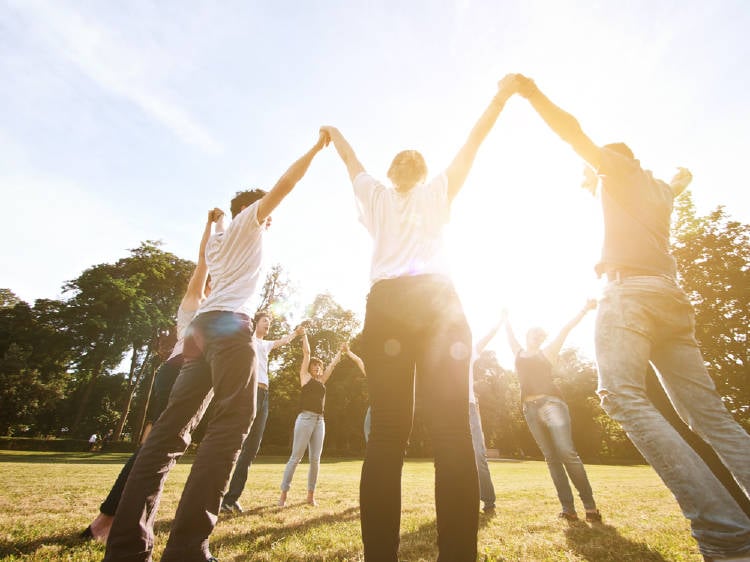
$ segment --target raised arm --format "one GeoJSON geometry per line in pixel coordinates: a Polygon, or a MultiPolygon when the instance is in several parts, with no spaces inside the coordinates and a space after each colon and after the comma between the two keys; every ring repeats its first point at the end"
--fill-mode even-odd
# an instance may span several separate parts
{"type": "Polygon", "coordinates": [[[514,357],[518,355],[522,348],[517,339],[514,333],[511,325],[509,321],[507,311],[503,311],[501,318],[501,323],[505,323],[506,334],[508,343],[513,353],[514,357]]]}
{"type": "Polygon", "coordinates": [[[336,150],[346,167],[350,178],[352,182],[357,175],[365,171],[364,167],[358,159],[353,149],[337,128],[330,126],[323,126],[320,130],[328,135],[336,150]]]}
{"type": "Polygon", "coordinates": [[[542,351],[549,362],[553,364],[557,361],[562,345],[570,332],[583,318],[589,311],[595,309],[598,302],[594,299],[589,299],[581,310],[564,326],[560,332],[548,345],[544,347],[542,351]]]}
{"type": "Polygon", "coordinates": [[[527,77],[519,76],[519,94],[528,100],[536,111],[546,123],[560,138],[566,142],[594,169],[598,170],[600,163],[600,148],[585,134],[576,118],[551,102],[539,89],[533,81],[527,77]]]}
{"type": "Polygon", "coordinates": [[[672,179],[669,184],[675,198],[682,194],[691,182],[693,178],[691,172],[686,168],[682,167],[678,167],[678,171],[672,179]]]}
{"type": "Polygon", "coordinates": [[[302,324],[299,324],[294,330],[283,337],[277,340],[273,341],[271,349],[276,349],[276,348],[287,344],[294,340],[298,335],[304,334],[304,328],[302,324]]]}
{"type": "Polygon", "coordinates": [[[473,127],[465,143],[460,149],[446,170],[446,174],[448,182],[448,197],[451,202],[462,187],[470,170],[480,146],[494,125],[507,100],[517,89],[516,75],[508,74],[499,83],[497,92],[488,106],[473,127]]]}
{"type": "Polygon", "coordinates": [[[505,321],[502,314],[501,319],[490,329],[486,335],[475,344],[474,348],[477,354],[480,354],[492,339],[493,339],[500,327],[505,321]]]}
{"type": "Polygon", "coordinates": [[[347,342],[342,345],[342,350],[358,367],[366,377],[366,373],[364,363],[362,359],[357,355],[350,350],[347,342]]]}
{"type": "Polygon", "coordinates": [[[263,223],[272,212],[291,191],[307,171],[315,155],[327,145],[330,139],[327,134],[321,131],[318,140],[313,147],[300,158],[290,166],[288,170],[284,173],[271,190],[260,200],[257,212],[257,218],[259,223],[263,223]]]}
{"type": "Polygon", "coordinates": [[[309,367],[311,355],[311,350],[306,331],[303,328],[302,337],[302,348],[303,354],[302,363],[300,369],[300,383],[303,387],[311,378],[309,371],[309,367]]]}
{"type": "Polygon", "coordinates": [[[204,289],[208,273],[208,269],[205,256],[205,251],[208,240],[212,232],[212,225],[222,219],[224,212],[217,208],[208,211],[208,216],[200,243],[197,264],[190,278],[186,292],[181,302],[180,306],[185,310],[191,311],[197,309],[204,295],[204,289]]]}
{"type": "Polygon", "coordinates": [[[322,381],[325,385],[328,379],[329,379],[335,368],[340,361],[342,357],[342,351],[340,348],[334,357],[332,361],[326,368],[322,376],[322,381]]]}

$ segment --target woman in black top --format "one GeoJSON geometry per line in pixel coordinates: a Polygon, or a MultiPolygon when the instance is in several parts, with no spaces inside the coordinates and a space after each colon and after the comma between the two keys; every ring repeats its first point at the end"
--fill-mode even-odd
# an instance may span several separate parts
{"type": "Polygon", "coordinates": [[[541,348],[547,334],[540,328],[531,328],[527,334],[526,350],[520,346],[505,315],[506,330],[509,343],[516,358],[516,370],[520,383],[523,412],[529,428],[545,458],[562,507],[560,517],[572,521],[577,520],[572,491],[568,479],[572,481],[577,490],[586,510],[586,521],[601,522],[601,516],[596,506],[590,484],[583,464],[575,448],[572,437],[570,417],[567,405],[552,378],[552,368],[558,358],[561,347],[569,332],[578,324],[588,311],[596,307],[596,300],[589,300],[581,311],[567,324],[550,344],[541,348]]]}
{"type": "Polygon", "coordinates": [[[303,358],[300,371],[300,383],[302,388],[300,402],[300,411],[295,422],[292,452],[285,469],[281,486],[281,494],[278,505],[285,506],[292,479],[297,466],[303,457],[305,450],[309,448],[309,464],[307,504],[317,505],[314,495],[325,433],[324,410],[326,388],[325,384],[331,375],[335,367],[341,359],[344,347],[338,351],[330,365],[324,371],[324,363],[319,359],[311,356],[311,350],[307,335],[304,331],[302,337],[303,358]]]}

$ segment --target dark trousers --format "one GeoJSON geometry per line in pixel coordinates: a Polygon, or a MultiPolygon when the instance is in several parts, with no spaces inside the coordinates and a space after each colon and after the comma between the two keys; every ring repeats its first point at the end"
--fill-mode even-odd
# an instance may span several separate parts
{"type": "Polygon", "coordinates": [[[368,297],[363,335],[363,354],[372,409],[372,429],[367,446],[360,487],[361,524],[366,561],[385,562],[398,560],[401,501],[401,477],[405,448],[411,431],[414,405],[415,371],[420,401],[425,407],[435,455],[435,492],[439,555],[438,560],[444,562],[475,562],[477,550],[478,512],[479,499],[477,473],[469,425],[468,388],[471,336],[460,302],[450,282],[443,277],[427,275],[381,281],[374,285],[368,297]]]}
{"type": "MultiPolygon", "coordinates": [[[[147,422],[153,423],[166,407],[168,397],[181,368],[183,362],[181,354],[171,360],[162,364],[155,375],[151,397],[148,408],[147,422]]],[[[109,493],[100,507],[100,512],[107,515],[114,516],[131,470],[140,450],[140,445],[134,452],[123,467],[109,493]]]]}
{"type": "Polygon", "coordinates": [[[224,497],[224,504],[231,504],[237,501],[243,492],[247,480],[249,468],[256,456],[259,450],[265,428],[268,415],[268,389],[259,387],[257,392],[256,415],[236,463],[227,494],[224,497]]]}
{"type": "Polygon", "coordinates": [[[256,384],[250,325],[247,316],[226,312],[207,312],[196,317],[188,328],[184,353],[185,362],[171,392],[168,405],[157,421],[139,453],[127,482],[109,535],[105,561],[150,561],[154,541],[153,526],[163,485],[169,471],[191,442],[191,435],[213,396],[216,409],[200,446],[180,499],[162,561],[203,562],[209,558],[208,539],[217,520],[221,501],[234,462],[254,416],[256,384]]]}

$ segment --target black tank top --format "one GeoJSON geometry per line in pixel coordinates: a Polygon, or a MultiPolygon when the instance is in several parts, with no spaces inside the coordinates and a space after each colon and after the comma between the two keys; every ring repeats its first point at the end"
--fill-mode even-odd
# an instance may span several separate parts
{"type": "Polygon", "coordinates": [[[552,366],[545,356],[541,352],[529,357],[524,357],[519,353],[516,357],[515,366],[519,381],[521,392],[522,403],[527,396],[544,395],[556,396],[562,398],[560,391],[554,383],[552,379],[552,366]]]}
{"type": "Polygon", "coordinates": [[[302,387],[300,401],[300,406],[301,410],[305,410],[321,414],[323,414],[325,401],[326,388],[324,384],[316,379],[310,377],[310,380],[302,387]]]}

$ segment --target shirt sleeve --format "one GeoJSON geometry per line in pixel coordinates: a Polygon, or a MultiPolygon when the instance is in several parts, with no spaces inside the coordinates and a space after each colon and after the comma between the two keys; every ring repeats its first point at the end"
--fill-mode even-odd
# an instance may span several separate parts
{"type": "Polygon", "coordinates": [[[376,199],[382,191],[383,187],[380,183],[371,176],[365,172],[361,172],[353,179],[353,187],[360,221],[372,234],[375,222],[375,213],[376,199]]]}
{"type": "Polygon", "coordinates": [[[431,180],[427,185],[428,195],[431,208],[442,224],[449,222],[450,216],[450,203],[448,197],[448,183],[447,176],[444,172],[431,180]]]}

